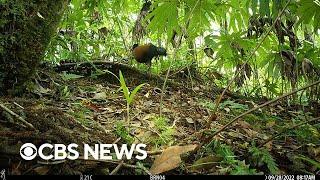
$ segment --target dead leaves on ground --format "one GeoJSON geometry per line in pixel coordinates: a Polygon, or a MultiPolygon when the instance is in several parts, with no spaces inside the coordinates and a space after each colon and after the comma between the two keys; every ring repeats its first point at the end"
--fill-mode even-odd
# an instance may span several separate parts
{"type": "Polygon", "coordinates": [[[187,145],[185,146],[173,146],[168,148],[163,151],[161,155],[156,158],[150,170],[151,173],[154,174],[158,174],[174,169],[179,166],[182,161],[180,155],[194,150],[196,149],[197,145],[187,145]]]}

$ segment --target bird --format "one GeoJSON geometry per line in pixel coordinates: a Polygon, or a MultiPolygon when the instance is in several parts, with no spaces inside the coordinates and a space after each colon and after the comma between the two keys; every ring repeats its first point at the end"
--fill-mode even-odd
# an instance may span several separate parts
{"type": "Polygon", "coordinates": [[[152,58],[162,56],[167,56],[167,51],[166,49],[162,47],[158,47],[152,44],[153,43],[149,43],[147,44],[142,45],[136,44],[134,44],[132,48],[133,55],[135,60],[140,63],[143,63],[149,66],[148,70],[149,69],[150,70],[152,58]]]}

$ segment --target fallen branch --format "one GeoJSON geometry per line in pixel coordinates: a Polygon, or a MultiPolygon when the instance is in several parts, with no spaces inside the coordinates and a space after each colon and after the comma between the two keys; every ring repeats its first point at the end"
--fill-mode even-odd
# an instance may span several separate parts
{"type": "Polygon", "coordinates": [[[239,115],[233,119],[232,120],[217,131],[212,134],[212,138],[213,137],[225,130],[227,128],[235,122],[240,118],[258,109],[262,108],[279,100],[294,94],[298,92],[313,86],[319,84],[320,82],[320,80],[313,83],[296,90],[295,90],[291,92],[278,97],[278,98],[269,101],[260,105],[256,106],[256,107],[249,110],[239,115]]]}
{"type": "Polygon", "coordinates": [[[45,165],[54,165],[61,164],[67,162],[67,160],[55,160],[51,161],[37,161],[38,164],[45,165]]]}
{"type": "Polygon", "coordinates": [[[123,165],[124,161],[121,161],[117,166],[109,175],[115,175],[120,169],[123,165]]]}
{"type": "Polygon", "coordinates": [[[28,122],[20,116],[14,112],[12,111],[3,104],[0,102],[0,107],[11,115],[13,116],[20,121],[25,125],[31,129],[36,130],[32,124],[28,122]]]}
{"type": "Polygon", "coordinates": [[[320,117],[316,117],[318,118],[314,118],[308,121],[303,122],[296,125],[290,128],[287,128],[283,130],[275,135],[271,137],[264,142],[259,145],[258,148],[260,148],[277,137],[288,131],[299,127],[306,124],[316,121],[320,120],[320,117]]]}

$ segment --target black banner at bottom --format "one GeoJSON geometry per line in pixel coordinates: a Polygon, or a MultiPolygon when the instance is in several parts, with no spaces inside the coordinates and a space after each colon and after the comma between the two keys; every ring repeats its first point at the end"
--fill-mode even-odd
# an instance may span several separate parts
{"type": "Polygon", "coordinates": [[[31,175],[7,175],[3,172],[0,177],[0,180],[28,179],[30,178],[34,180],[48,178],[59,178],[59,180],[65,179],[72,180],[97,180],[116,179],[123,178],[133,180],[135,179],[140,180],[171,180],[179,178],[183,178],[184,180],[191,179],[193,180],[198,179],[206,179],[210,180],[223,179],[227,178],[239,180],[243,178],[247,180],[253,179],[256,180],[320,180],[319,175],[231,175],[227,176],[219,175],[153,175],[149,176],[137,175],[133,176],[119,175],[101,176],[103,175],[42,175],[44,176],[38,175],[33,176],[31,175]]]}

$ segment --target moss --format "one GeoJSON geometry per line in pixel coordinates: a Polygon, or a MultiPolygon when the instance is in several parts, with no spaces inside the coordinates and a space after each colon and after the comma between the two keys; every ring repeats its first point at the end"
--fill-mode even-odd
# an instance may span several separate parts
{"type": "Polygon", "coordinates": [[[30,86],[30,83],[39,65],[45,54],[45,51],[49,43],[51,38],[55,31],[63,14],[64,10],[67,6],[69,0],[58,0],[54,1],[48,0],[35,0],[31,1],[15,0],[8,1],[0,1],[0,30],[1,34],[0,39],[0,95],[4,95],[8,94],[17,95],[21,94],[25,91],[27,86],[30,86]]]}

